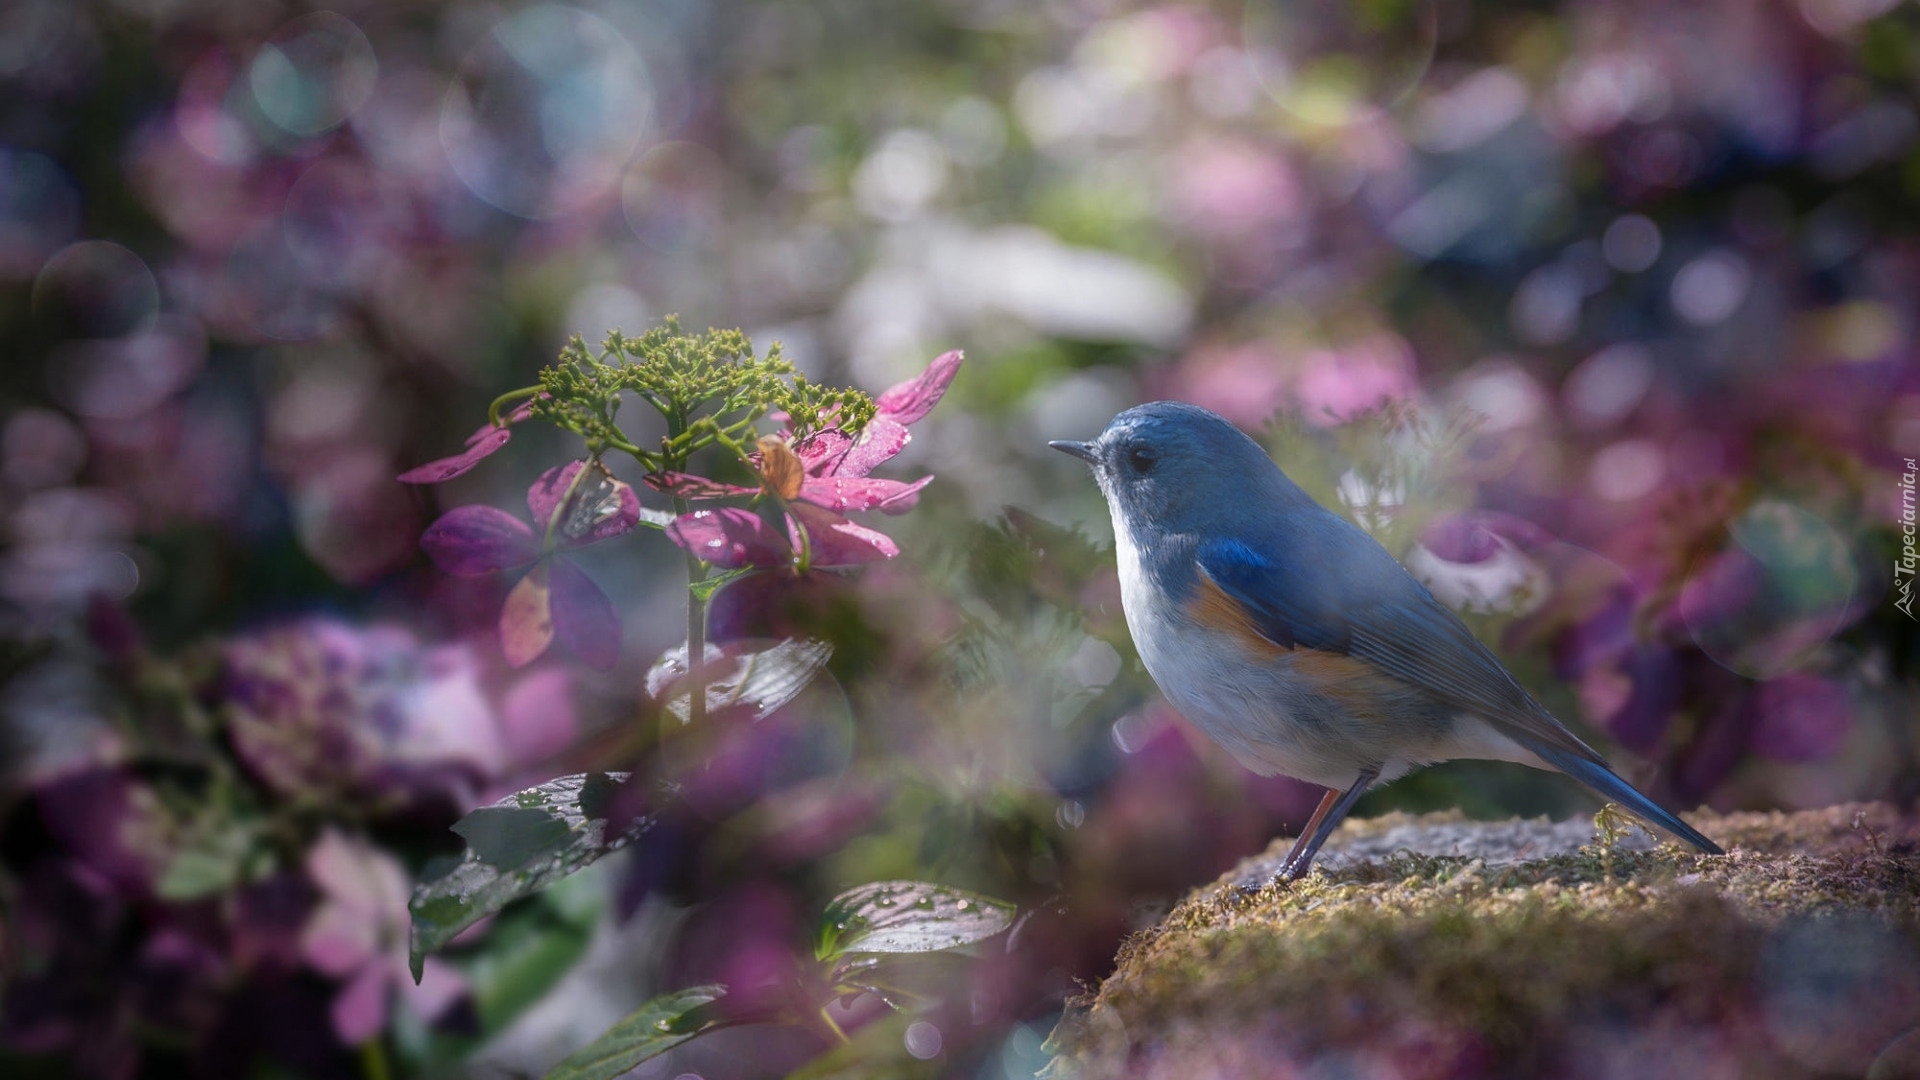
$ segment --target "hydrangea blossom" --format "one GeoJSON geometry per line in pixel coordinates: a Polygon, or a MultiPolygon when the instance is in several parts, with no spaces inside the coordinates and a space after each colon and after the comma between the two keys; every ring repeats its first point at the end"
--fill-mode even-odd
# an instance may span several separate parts
{"type": "Polygon", "coordinates": [[[761,476],[760,489],[729,485],[674,472],[648,476],[650,486],[690,501],[700,502],[764,494],[776,499],[784,515],[784,532],[752,509],[735,506],[703,508],[679,516],[665,529],[669,538],[711,564],[725,568],[793,566],[834,567],[888,559],[898,554],[898,548],[887,535],[848,519],[846,512],[872,510],[898,514],[912,508],[931,476],[910,483],[870,477],[870,471],[898,454],[912,438],[908,427],[926,416],[940,401],[961,366],[962,354],[956,350],[940,356],[919,376],[888,389],[875,400],[876,413],[855,439],[836,428],[825,428],[795,441],[790,433],[762,438],[752,462],[761,476]]]}
{"type": "Polygon", "coordinates": [[[312,618],[232,640],[225,648],[226,730],[236,755],[263,784],[281,796],[404,803],[432,791],[460,795],[503,770],[504,760],[494,711],[481,685],[479,668],[471,651],[459,646],[423,647],[406,629],[389,626],[358,628],[330,619],[312,618]]]}
{"type": "Polygon", "coordinates": [[[629,532],[640,521],[640,504],[631,487],[614,479],[600,463],[580,460],[546,471],[528,490],[528,506],[541,532],[498,508],[481,505],[460,507],[439,518],[421,537],[422,546],[441,569],[454,575],[475,576],[531,565],[531,569],[508,595],[498,624],[502,645],[508,662],[520,667],[543,654],[557,635],[571,650],[595,667],[610,668],[618,657],[619,621],[610,601],[588,576],[564,557],[566,552],[629,532]]]}

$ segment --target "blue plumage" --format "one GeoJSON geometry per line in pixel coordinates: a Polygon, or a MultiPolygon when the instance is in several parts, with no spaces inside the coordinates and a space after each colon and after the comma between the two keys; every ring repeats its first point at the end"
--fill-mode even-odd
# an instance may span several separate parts
{"type": "Polygon", "coordinates": [[[1563,771],[1642,819],[1714,854],[1719,847],[1616,776],[1602,757],[1555,720],[1447,608],[1362,529],[1314,502],[1279,470],[1257,444],[1215,414],[1191,405],[1161,401],[1122,412],[1094,442],[1050,444],[1089,462],[1113,513],[1125,615],[1143,661],[1171,702],[1251,769],[1306,779],[1330,789],[1282,868],[1284,877],[1303,875],[1326,836],[1367,788],[1433,762],[1465,757],[1504,760],[1563,771]]]}

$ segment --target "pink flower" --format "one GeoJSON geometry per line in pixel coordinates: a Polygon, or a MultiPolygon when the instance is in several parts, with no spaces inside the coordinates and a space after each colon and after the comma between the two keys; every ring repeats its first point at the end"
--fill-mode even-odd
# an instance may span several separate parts
{"type": "Polygon", "coordinates": [[[532,569],[509,593],[498,624],[503,650],[510,663],[520,667],[544,653],[556,635],[588,663],[605,669],[617,660],[620,626],[610,601],[592,580],[563,556],[565,552],[629,532],[640,520],[640,504],[631,487],[613,478],[598,462],[577,461],[546,471],[528,491],[528,506],[543,532],[538,536],[524,521],[496,508],[478,505],[456,508],[432,524],[421,538],[422,547],[442,570],[455,575],[475,576],[532,564],[532,569]]]}
{"type": "Polygon", "coordinates": [[[301,933],[300,954],[310,967],[343,983],[329,1011],[335,1033],[345,1045],[358,1045],[385,1029],[392,996],[399,993],[403,1003],[431,1022],[446,1012],[468,989],[458,973],[435,957],[426,958],[419,986],[414,985],[408,967],[409,883],[402,867],[392,856],[370,844],[327,828],[306,855],[306,870],[321,893],[321,900],[301,933]]]}
{"type": "Polygon", "coordinates": [[[464,646],[424,647],[409,631],[394,625],[355,626],[326,618],[308,618],[233,638],[222,649],[226,733],[233,750],[254,777],[279,796],[353,802],[366,808],[395,809],[442,794],[465,802],[475,784],[495,776],[505,766],[493,707],[487,699],[477,658],[464,646]]]}
{"type": "Polygon", "coordinates": [[[458,454],[426,463],[399,475],[399,482],[413,484],[431,484],[443,482],[468,472],[482,460],[506,445],[511,436],[511,425],[527,419],[531,416],[532,400],[516,408],[504,418],[501,424],[487,423],[466,440],[467,449],[458,454]]]}
{"type": "Polygon", "coordinates": [[[754,566],[836,567],[889,559],[899,551],[888,536],[845,517],[846,512],[876,510],[895,515],[913,507],[931,475],[910,483],[869,477],[870,470],[897,455],[910,440],[909,425],[925,417],[943,396],[961,365],[962,353],[955,351],[940,356],[918,377],[891,388],[876,398],[877,413],[855,440],[836,428],[823,429],[796,442],[776,435],[763,438],[754,463],[762,475],[761,489],[747,488],[678,473],[654,474],[646,482],[657,489],[695,502],[767,494],[777,498],[784,512],[785,536],[756,511],[741,507],[702,508],[679,517],[665,529],[669,538],[711,564],[730,569],[754,566]]]}

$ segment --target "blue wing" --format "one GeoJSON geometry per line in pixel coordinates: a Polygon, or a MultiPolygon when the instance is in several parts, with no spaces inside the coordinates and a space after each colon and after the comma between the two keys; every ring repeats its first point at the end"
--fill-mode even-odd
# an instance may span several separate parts
{"type": "Polygon", "coordinates": [[[1482,716],[1529,745],[1540,741],[1576,756],[1604,763],[1604,759],[1562,726],[1524,690],[1470,630],[1368,536],[1355,527],[1330,515],[1315,528],[1298,530],[1289,540],[1287,566],[1238,540],[1210,541],[1195,550],[1200,567],[1227,595],[1241,604],[1263,636],[1284,647],[1300,646],[1343,653],[1369,661],[1384,672],[1431,693],[1457,710],[1482,716]]]}
{"type": "Polygon", "coordinates": [[[1549,764],[1706,851],[1719,852],[1713,843],[1614,775],[1604,758],[1558,722],[1516,682],[1504,666],[1451,610],[1442,605],[1373,539],[1347,521],[1330,514],[1296,528],[1285,545],[1287,565],[1238,540],[1209,541],[1195,550],[1200,569],[1227,595],[1242,606],[1259,632],[1277,645],[1335,651],[1368,661],[1384,672],[1429,693],[1457,711],[1478,716],[1549,764]]]}

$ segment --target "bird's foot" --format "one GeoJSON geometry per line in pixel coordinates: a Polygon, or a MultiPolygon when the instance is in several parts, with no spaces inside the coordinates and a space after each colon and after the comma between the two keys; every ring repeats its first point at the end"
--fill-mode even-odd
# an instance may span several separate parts
{"type": "Polygon", "coordinates": [[[1304,876],[1310,868],[1310,864],[1304,864],[1290,860],[1284,862],[1268,882],[1271,887],[1287,888],[1304,876]]]}

